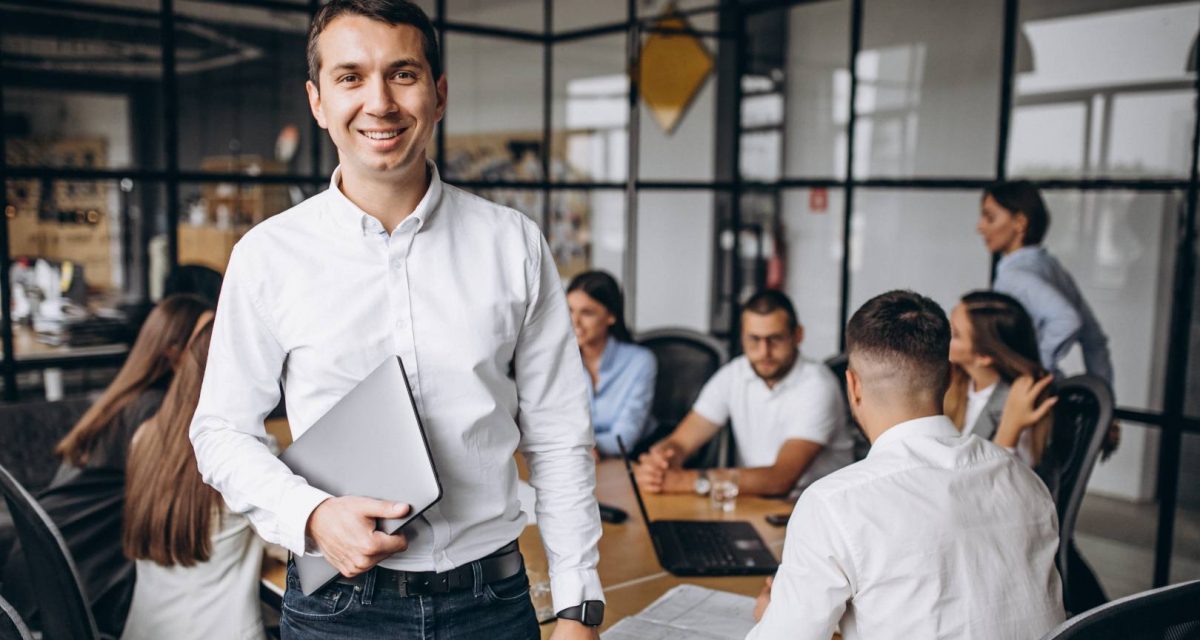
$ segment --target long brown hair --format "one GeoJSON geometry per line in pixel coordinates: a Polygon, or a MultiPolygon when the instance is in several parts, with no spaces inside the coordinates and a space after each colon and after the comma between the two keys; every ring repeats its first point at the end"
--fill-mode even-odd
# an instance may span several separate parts
{"type": "MultiPolygon", "coordinates": [[[[1005,294],[992,291],[973,291],[963,296],[961,301],[971,325],[972,347],[975,352],[992,358],[992,367],[1004,382],[1010,384],[1019,377],[1028,375],[1038,379],[1048,374],[1040,363],[1036,331],[1032,319],[1017,300],[1005,294]]],[[[960,365],[952,365],[951,385],[945,398],[945,412],[960,428],[964,427],[969,376],[960,365]]],[[[1039,460],[1048,442],[1053,418],[1050,413],[1033,428],[1032,452],[1035,463],[1039,460]]]]}
{"type": "Polygon", "coordinates": [[[163,566],[191,566],[208,560],[211,554],[210,523],[220,505],[220,495],[202,481],[188,433],[198,401],[206,363],[212,328],[212,320],[205,320],[187,346],[175,377],[157,414],[143,425],[130,449],[127,471],[123,531],[123,550],[130,559],[149,559],[163,566]]]}
{"type": "Polygon", "coordinates": [[[208,301],[194,295],[178,294],[163,299],[149,314],[139,333],[123,366],[96,403],[89,408],[76,424],[58,444],[55,451],[62,459],[76,466],[83,466],[103,435],[125,408],[148,388],[169,383],[173,372],[173,361],[184,348],[200,316],[213,308],[208,301]]]}

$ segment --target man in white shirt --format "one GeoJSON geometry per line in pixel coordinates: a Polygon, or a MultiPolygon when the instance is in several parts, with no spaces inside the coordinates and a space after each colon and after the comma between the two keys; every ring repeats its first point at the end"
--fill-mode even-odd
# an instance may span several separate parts
{"type": "Polygon", "coordinates": [[[802,358],[799,353],[804,331],[787,296],[776,290],[763,290],[746,302],[741,315],[741,338],[745,354],[725,365],[706,383],[692,409],[670,436],[652,446],[640,459],[636,472],[641,489],[652,492],[708,492],[710,485],[706,470],[683,470],[681,464],[718,433],[722,425],[731,420],[736,445],[739,493],[750,495],[795,495],[813,481],[852,462],[853,440],[846,424],[844,397],[832,372],[823,364],[802,358]]]}
{"type": "Polygon", "coordinates": [[[819,480],[800,497],[789,523],[781,567],[758,600],[760,620],[747,640],[785,639],[828,640],[839,625],[843,638],[1012,639],[1038,638],[1064,619],[1060,580],[1054,562],[1058,545],[1056,513],[1047,489],[1028,467],[1004,450],[975,436],[963,438],[942,412],[942,400],[948,381],[949,322],[934,301],[907,291],[892,291],[868,301],[852,318],[846,330],[849,365],[847,379],[851,410],[873,445],[866,459],[819,480]]]}
{"type": "Polygon", "coordinates": [[[514,451],[523,452],[537,496],[537,517],[549,564],[554,605],[560,616],[553,638],[596,638],[604,601],[596,570],[600,526],[594,492],[593,439],[582,367],[560,281],[550,251],[536,224],[521,214],[442,183],[425,150],[446,106],[447,86],[433,29],[423,11],[404,0],[334,0],[317,11],[310,30],[308,95],[313,115],[337,146],[340,162],[327,191],[254,227],[235,247],[226,272],[202,393],[190,432],[200,470],[233,511],[247,515],[261,535],[299,555],[320,551],[344,577],[306,597],[290,567],[281,625],[284,638],[375,637],[536,638],[540,635],[515,541],[526,524],[517,499],[514,451]],[[410,506],[355,496],[329,496],[293,474],[267,449],[263,420],[285,389],[290,428],[296,439],[383,360],[401,355],[444,490],[442,500],[394,536],[375,531],[376,518],[401,517],[410,506]]]}

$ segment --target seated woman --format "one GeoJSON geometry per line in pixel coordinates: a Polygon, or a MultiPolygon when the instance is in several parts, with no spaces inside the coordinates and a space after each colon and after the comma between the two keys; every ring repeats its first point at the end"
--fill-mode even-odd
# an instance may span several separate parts
{"type": "Polygon", "coordinates": [[[1038,345],[1032,321],[1019,302],[1005,294],[989,291],[975,291],[965,295],[950,314],[951,336],[949,359],[952,364],[951,384],[946,396],[945,411],[962,431],[964,437],[973,434],[1011,449],[1032,468],[1038,465],[1051,433],[1050,409],[1054,403],[1053,398],[1040,401],[1032,399],[1034,415],[1012,411],[1008,423],[1004,422],[1005,407],[1012,386],[1020,380],[1021,396],[1013,398],[1014,404],[1026,395],[1034,379],[1040,395],[1051,380],[1038,361],[1038,345]]]}
{"type": "Polygon", "coordinates": [[[590,384],[588,388],[597,451],[604,456],[619,456],[618,435],[628,449],[633,449],[640,439],[653,431],[653,418],[650,414],[657,370],[656,358],[648,349],[633,344],[623,316],[623,295],[613,276],[601,271],[590,271],[577,275],[568,286],[567,299],[574,329],[590,384]]]}
{"type": "MultiPolygon", "coordinates": [[[[108,635],[119,635],[125,620],[133,588],[134,568],[121,552],[121,518],[127,448],[138,426],[157,411],[173,376],[175,364],[199,318],[213,309],[211,304],[195,296],[177,295],[165,298],[149,313],[125,362],[109,386],[60,442],[55,451],[63,460],[51,484],[36,495],[39,502],[60,531],[71,552],[99,630],[108,635]]],[[[23,555],[16,544],[2,567],[3,594],[27,621],[37,613],[23,555]]],[[[0,525],[0,538],[5,537],[12,526],[0,525]]]]}
{"type": "Polygon", "coordinates": [[[126,555],[136,561],[137,577],[132,604],[122,638],[231,639],[246,640],[264,638],[258,595],[263,545],[245,517],[228,512],[219,494],[202,481],[188,436],[189,427],[199,399],[211,333],[211,317],[205,317],[184,354],[179,369],[158,413],[139,429],[129,453],[124,520],[123,545],[126,555]]]}

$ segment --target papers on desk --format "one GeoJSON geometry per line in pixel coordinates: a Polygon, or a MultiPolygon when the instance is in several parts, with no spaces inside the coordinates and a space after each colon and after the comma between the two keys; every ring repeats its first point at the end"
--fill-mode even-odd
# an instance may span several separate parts
{"type": "Polygon", "coordinates": [[[748,596],[709,589],[695,585],[685,584],[673,588],[638,614],[621,620],[601,635],[604,640],[663,640],[686,639],[709,640],[742,640],[754,626],[753,614],[755,599],[748,596]]]}

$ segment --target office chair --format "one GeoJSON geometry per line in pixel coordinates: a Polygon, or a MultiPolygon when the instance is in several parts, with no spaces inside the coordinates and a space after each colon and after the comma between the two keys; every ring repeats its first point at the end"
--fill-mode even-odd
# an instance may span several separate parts
{"type": "Polygon", "coordinates": [[[1200,581],[1192,581],[1134,594],[1106,604],[1069,619],[1044,636],[1043,640],[1200,640],[1200,581]]]}
{"type": "Polygon", "coordinates": [[[0,597],[0,640],[32,640],[32,635],[30,631],[14,608],[6,601],[0,597]]]}
{"type": "Polygon", "coordinates": [[[1089,479],[1100,453],[1101,446],[1113,418],[1114,404],[1112,392],[1106,382],[1096,376],[1080,375],[1066,379],[1058,388],[1058,402],[1054,409],[1054,422],[1050,445],[1038,466],[1037,471],[1050,488],[1055,501],[1059,522],[1059,548],[1056,560],[1063,583],[1064,601],[1071,612],[1084,607],[1072,606],[1073,596],[1087,576],[1072,576],[1071,561],[1073,533],[1089,479]]]}
{"type": "MultiPolygon", "coordinates": [[[[657,421],[656,429],[635,446],[631,455],[636,456],[648,449],[650,445],[668,436],[691,409],[705,383],[728,359],[728,353],[720,342],[708,335],[682,328],[666,328],[639,334],[637,343],[647,348],[655,355],[658,370],[651,413],[657,421]]],[[[732,456],[727,428],[723,428],[720,434],[693,457],[692,461],[706,467],[727,465],[732,456]]]]}
{"type": "Polygon", "coordinates": [[[865,434],[854,419],[849,407],[848,395],[845,374],[848,367],[848,355],[841,353],[828,358],[823,362],[833,373],[838,382],[845,404],[847,423],[853,442],[853,457],[856,462],[864,459],[869,451],[870,443],[865,434]]]}
{"type": "Polygon", "coordinates": [[[38,492],[50,483],[59,465],[59,460],[54,453],[55,446],[92,404],[89,400],[81,397],[55,401],[41,401],[0,404],[0,442],[5,443],[0,448],[0,466],[7,468],[20,483],[31,492],[38,492]]]}
{"type": "Polygon", "coordinates": [[[30,582],[40,613],[42,636],[45,640],[89,640],[101,638],[86,599],[72,558],[58,529],[30,494],[4,467],[0,466],[0,486],[28,564],[38,569],[29,572],[30,582]]]}

